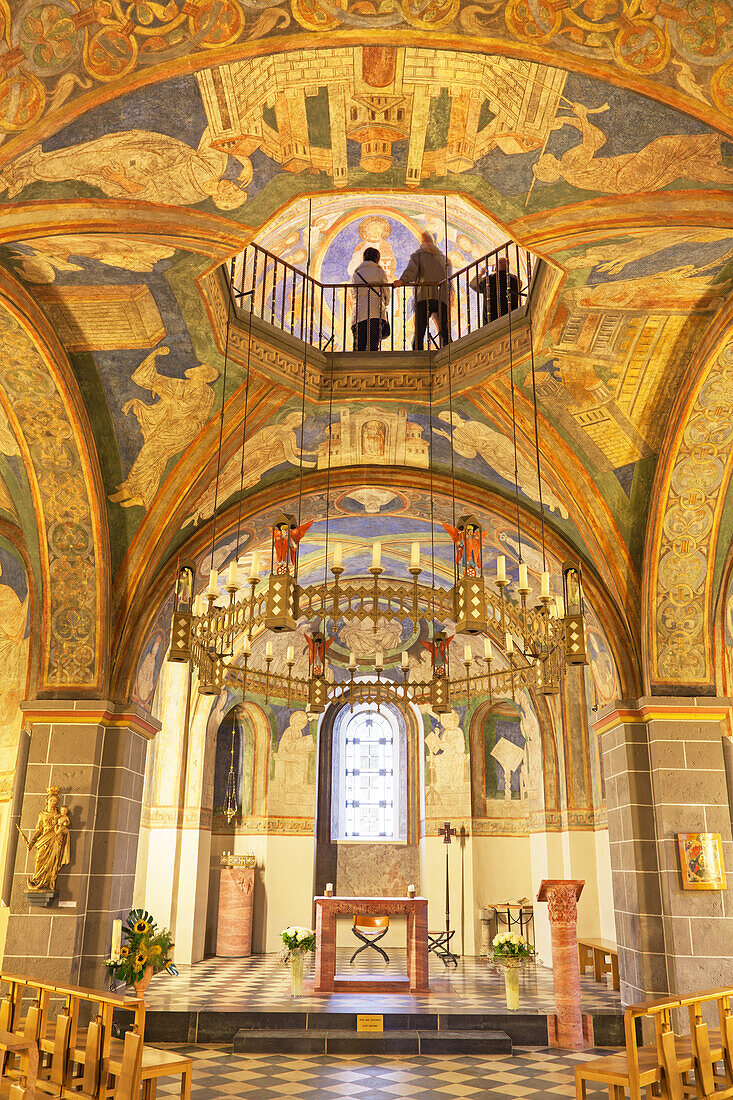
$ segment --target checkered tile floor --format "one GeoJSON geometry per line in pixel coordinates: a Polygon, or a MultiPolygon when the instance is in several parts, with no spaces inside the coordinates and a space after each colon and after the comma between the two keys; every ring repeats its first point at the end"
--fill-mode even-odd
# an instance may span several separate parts
{"type": "MultiPolygon", "coordinates": [[[[286,1096],[292,1100],[339,1100],[353,1097],[362,1100],[396,1100],[413,1097],[423,1100],[451,1100],[474,1097],[478,1100],[507,1100],[512,1097],[527,1100],[552,1100],[557,1097],[575,1097],[573,1070],[576,1063],[609,1051],[599,1050],[572,1055],[545,1048],[516,1048],[513,1056],[490,1058],[475,1055],[402,1057],[269,1056],[235,1055],[220,1047],[178,1046],[169,1048],[189,1055],[194,1061],[192,1100],[277,1100],[286,1096]]],[[[161,1079],[157,1089],[159,1098],[178,1096],[179,1080],[161,1079]]],[[[588,1100],[607,1099],[607,1088],[588,1084],[588,1100]]]]}
{"type": "MultiPolygon", "coordinates": [[[[289,972],[274,953],[242,959],[209,959],[191,966],[181,966],[179,977],[158,976],[146,992],[146,1002],[151,1009],[173,1011],[257,1011],[294,1009],[311,1012],[384,1012],[385,994],[353,994],[313,995],[313,956],[307,960],[303,996],[295,1001],[290,996],[289,972]]],[[[444,1013],[501,1012],[505,1010],[503,972],[495,970],[484,958],[461,958],[456,969],[430,955],[430,994],[425,996],[394,994],[388,996],[389,1009],[394,1012],[427,1011],[444,1013]]],[[[544,1014],[554,1012],[554,991],[552,969],[533,965],[520,973],[520,1011],[544,1014]]],[[[353,968],[349,967],[350,951],[340,948],[337,954],[337,974],[381,975],[406,973],[405,951],[392,950],[389,969],[382,962],[359,959],[353,968]]],[[[584,1011],[614,1013],[622,1011],[619,994],[609,984],[596,982],[589,974],[581,978],[581,998],[584,1011]]]]}

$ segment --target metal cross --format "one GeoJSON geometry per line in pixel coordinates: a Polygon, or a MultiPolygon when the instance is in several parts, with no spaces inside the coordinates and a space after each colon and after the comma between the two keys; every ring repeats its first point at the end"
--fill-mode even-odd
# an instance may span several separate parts
{"type": "Polygon", "coordinates": [[[438,835],[442,836],[445,844],[451,844],[451,836],[456,836],[456,828],[451,828],[450,821],[445,821],[442,827],[438,829],[438,835]]]}

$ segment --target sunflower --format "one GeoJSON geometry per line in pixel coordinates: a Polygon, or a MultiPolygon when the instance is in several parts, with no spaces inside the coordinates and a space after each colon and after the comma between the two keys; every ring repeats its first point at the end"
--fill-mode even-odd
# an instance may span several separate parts
{"type": "Polygon", "coordinates": [[[150,927],[149,923],[143,919],[138,919],[133,926],[133,932],[140,935],[144,934],[148,932],[150,927]]]}
{"type": "Polygon", "coordinates": [[[145,965],[147,961],[147,956],[145,952],[139,951],[134,960],[134,965],[136,970],[142,969],[145,965]]]}
{"type": "Polygon", "coordinates": [[[122,959],[127,958],[129,954],[129,948],[126,944],[125,946],[120,947],[119,955],[122,959]]]}

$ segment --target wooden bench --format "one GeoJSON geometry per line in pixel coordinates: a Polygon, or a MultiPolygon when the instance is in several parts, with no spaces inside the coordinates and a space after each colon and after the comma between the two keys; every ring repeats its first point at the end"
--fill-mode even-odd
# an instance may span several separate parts
{"type": "Polygon", "coordinates": [[[625,1052],[591,1060],[575,1067],[576,1100],[586,1100],[586,1081],[607,1084],[609,1100],[623,1100],[627,1092],[631,1100],[661,1096],[665,1100],[682,1100],[691,1095],[703,1100],[722,1100],[733,1095],[733,1017],[730,1004],[733,990],[725,988],[705,992],[686,998],[674,996],[629,1006],[624,1014],[625,1052]],[[653,1044],[639,1047],[637,1043],[637,1021],[653,1026],[655,1039],[653,1044]],[[712,1002],[716,1003],[719,1027],[710,1027],[704,1019],[704,1006],[712,1002]],[[679,1016],[686,1011],[689,1018],[689,1034],[678,1034],[682,1021],[679,1016]],[[695,1084],[690,1084],[690,1075],[694,1072],[695,1084]]]}
{"type": "Polygon", "coordinates": [[[191,1100],[192,1059],[144,1045],[145,1006],[143,998],[128,998],[88,988],[41,981],[17,975],[0,973],[0,984],[7,988],[0,1002],[0,1083],[9,1082],[12,1100],[22,1100],[24,1094],[18,1083],[27,1077],[27,1057],[19,1053],[32,1045],[36,1052],[37,1074],[32,1095],[50,1096],[62,1100],[139,1100],[142,1091],[142,1100],[155,1100],[157,1079],[181,1074],[181,1100],[191,1100]],[[133,1013],[132,1027],[123,1040],[112,1039],[112,1025],[115,1008],[133,1013]],[[3,1044],[2,1034],[11,1036],[12,1044],[3,1044]],[[85,1010],[90,1019],[83,1027],[85,1010]]]}
{"type": "Polygon", "coordinates": [[[580,971],[583,975],[587,967],[593,965],[595,981],[601,981],[606,973],[611,973],[613,989],[619,990],[620,986],[618,964],[618,952],[617,945],[611,941],[599,939],[578,938],[579,963],[580,971]]]}

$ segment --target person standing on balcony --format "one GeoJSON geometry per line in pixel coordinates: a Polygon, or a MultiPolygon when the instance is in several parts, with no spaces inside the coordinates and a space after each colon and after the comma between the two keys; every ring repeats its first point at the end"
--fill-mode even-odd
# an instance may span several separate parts
{"type": "Polygon", "coordinates": [[[520,284],[518,276],[510,271],[508,258],[500,255],[495,268],[490,268],[479,275],[478,270],[468,285],[480,295],[483,307],[483,324],[487,324],[517,308],[519,304],[520,284]]]}
{"type": "Polygon", "coordinates": [[[442,347],[450,342],[450,291],[448,281],[452,272],[450,261],[441,253],[430,233],[426,231],[421,234],[420,247],[410,257],[407,267],[394,285],[415,285],[415,327],[414,350],[423,351],[424,338],[431,315],[437,318],[442,347]]]}
{"type": "Polygon", "coordinates": [[[362,263],[357,267],[352,278],[354,307],[352,330],[354,337],[354,351],[379,351],[382,340],[391,333],[387,315],[390,292],[388,276],[380,264],[380,253],[375,247],[369,247],[364,250],[362,263]]]}

